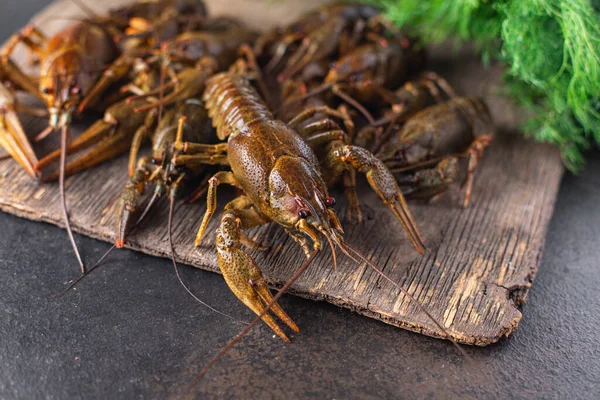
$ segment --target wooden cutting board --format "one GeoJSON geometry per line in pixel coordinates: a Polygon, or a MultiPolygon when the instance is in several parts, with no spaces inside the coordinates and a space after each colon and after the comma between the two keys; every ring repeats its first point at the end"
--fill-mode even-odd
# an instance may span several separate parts
{"type": "MultiPolygon", "coordinates": [[[[557,149],[524,139],[518,129],[518,112],[501,97],[501,69],[498,65],[484,69],[472,49],[456,50],[451,46],[430,49],[431,68],[447,77],[459,93],[485,97],[496,121],[497,137],[477,171],[471,207],[460,209],[460,196],[456,188],[433,204],[411,203],[411,209],[428,246],[425,256],[418,256],[398,222],[366,185],[360,186],[360,195],[366,220],[359,226],[345,225],[347,241],[369,257],[397,282],[404,287],[439,319],[458,342],[483,346],[494,342],[514,331],[523,315],[519,308],[534,280],[563,170],[557,149]]],[[[326,251],[293,286],[292,293],[311,299],[327,301],[393,325],[435,337],[444,337],[443,333],[409,300],[365,265],[343,258],[334,270],[330,252],[326,251]]],[[[113,237],[114,203],[127,178],[126,155],[67,179],[67,197],[74,231],[111,243],[113,237]]],[[[34,182],[11,160],[0,161],[0,209],[22,217],[62,225],[57,185],[34,182]]],[[[323,2],[317,1],[294,2],[290,1],[236,0],[223,1],[209,0],[208,4],[211,15],[241,16],[246,23],[258,29],[286,23],[323,2]]],[[[193,247],[193,240],[206,206],[201,202],[177,206],[174,222],[174,238],[177,258],[181,263],[217,272],[214,232],[218,218],[209,227],[209,239],[196,251],[193,247]]],[[[278,226],[270,225],[250,231],[252,236],[271,246],[268,251],[252,253],[273,286],[282,286],[304,259],[302,252],[278,226]]],[[[166,227],[167,204],[163,201],[129,240],[128,247],[153,255],[165,257],[169,255],[166,227]]],[[[54,3],[32,20],[50,34],[68,23],[68,17],[84,15],[73,2],[66,0],[54,3]]],[[[111,0],[89,4],[98,13],[127,1],[111,0]]],[[[26,129],[33,137],[46,123],[24,118],[26,129]]],[[[346,205],[338,188],[339,214],[344,220],[346,205]]],[[[220,196],[220,207],[234,194],[224,190],[220,196]]],[[[58,145],[50,141],[43,144],[40,153],[58,145]]],[[[55,238],[69,246],[66,235],[55,238]]],[[[24,55],[22,51],[17,56],[22,62],[24,55]]],[[[293,318],[295,310],[287,310],[293,318]]]]}

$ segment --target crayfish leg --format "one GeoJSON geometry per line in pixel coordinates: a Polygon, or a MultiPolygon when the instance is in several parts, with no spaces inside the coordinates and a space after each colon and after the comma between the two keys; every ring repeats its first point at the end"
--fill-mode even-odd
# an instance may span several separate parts
{"type": "Polygon", "coordinates": [[[158,116],[157,110],[151,110],[147,114],[143,124],[137,128],[133,136],[131,143],[128,166],[129,175],[132,176],[135,171],[135,167],[139,151],[144,140],[150,136],[150,131],[154,124],[158,116]]]}
{"type": "Polygon", "coordinates": [[[485,150],[492,142],[493,138],[493,134],[485,134],[476,138],[467,151],[469,161],[466,178],[463,186],[465,189],[465,195],[462,207],[467,208],[470,200],[474,178],[474,173],[478,165],[480,160],[483,156],[485,150]]]}
{"type": "Polygon", "coordinates": [[[207,209],[205,213],[196,237],[195,244],[196,248],[200,243],[204,235],[210,221],[216,210],[217,204],[217,187],[223,183],[238,186],[237,182],[232,172],[226,171],[220,171],[210,178],[207,193],[207,209]]]}

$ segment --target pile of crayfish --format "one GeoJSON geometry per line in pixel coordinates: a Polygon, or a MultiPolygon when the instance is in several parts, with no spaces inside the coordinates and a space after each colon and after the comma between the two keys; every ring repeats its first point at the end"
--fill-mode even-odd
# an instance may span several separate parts
{"type": "Polygon", "coordinates": [[[258,34],[236,19],[209,17],[205,6],[199,0],[162,0],[137,3],[111,11],[105,16],[90,15],[48,38],[31,25],[12,37],[0,51],[0,99],[1,105],[0,146],[35,179],[59,180],[66,222],[70,233],[64,195],[64,178],[129,150],[129,178],[116,202],[115,247],[123,247],[131,231],[149,211],[155,199],[165,194],[172,202],[186,191],[190,202],[206,196],[207,208],[195,239],[198,246],[217,207],[217,187],[223,184],[237,187],[239,195],[224,206],[215,235],[219,266],[231,291],[283,340],[289,340],[275,317],[297,332],[298,327],[276,302],[283,290],[273,297],[255,260],[245,249],[263,248],[243,231],[272,222],[279,224],[301,247],[308,258],[294,277],[300,274],[325,245],[331,246],[334,264],[336,248],[355,261],[365,262],[389,280],[372,262],[347,243],[329,188],[340,184],[349,202],[348,219],[355,224],[362,221],[356,184],[356,173],[365,175],[370,187],[399,220],[417,251],[422,254],[426,246],[404,197],[433,198],[442,194],[454,183],[462,180],[465,208],[470,200],[474,172],[494,134],[489,110],[481,98],[458,96],[444,78],[426,69],[426,54],[415,39],[394,28],[373,6],[347,3],[328,5],[307,14],[289,25],[258,34]],[[48,117],[49,125],[35,137],[37,141],[60,130],[62,147],[38,160],[20,122],[18,112],[48,117]],[[33,79],[10,58],[18,43],[26,46],[39,66],[39,75],[33,79]],[[103,112],[104,116],[71,141],[69,126],[72,119],[103,112]],[[16,102],[15,91],[25,91],[42,101],[46,108],[27,107],[16,102]],[[152,196],[143,196],[146,188],[152,186],[152,196]],[[147,141],[152,150],[142,150],[147,141]]]}

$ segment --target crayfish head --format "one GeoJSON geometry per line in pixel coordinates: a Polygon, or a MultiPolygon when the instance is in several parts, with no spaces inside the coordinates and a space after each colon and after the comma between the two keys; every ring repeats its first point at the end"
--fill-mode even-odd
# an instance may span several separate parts
{"type": "Polygon", "coordinates": [[[88,72],[84,72],[81,67],[82,63],[80,56],[74,53],[66,53],[58,57],[42,76],[40,80],[39,89],[42,97],[45,101],[50,115],[49,123],[52,128],[56,129],[68,124],[72,113],[75,108],[84,96],[84,92],[92,85],[91,79],[88,72]]]}
{"type": "Polygon", "coordinates": [[[314,242],[320,246],[321,242],[318,232],[325,234],[328,239],[343,232],[333,209],[336,200],[329,196],[326,186],[318,171],[304,159],[299,157],[281,157],[276,164],[269,177],[270,195],[270,213],[272,218],[281,225],[289,229],[300,231],[310,237],[314,242]]]}

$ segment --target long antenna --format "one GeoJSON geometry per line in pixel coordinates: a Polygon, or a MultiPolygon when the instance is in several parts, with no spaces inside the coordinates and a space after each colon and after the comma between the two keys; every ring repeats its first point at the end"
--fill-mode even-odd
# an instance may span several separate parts
{"type": "Polygon", "coordinates": [[[66,288],[50,296],[51,300],[52,299],[61,295],[68,291],[76,285],[100,265],[104,260],[116,247],[116,245],[112,245],[101,257],[101,258],[79,277],[75,280],[70,283],[66,288]]]}
{"type": "Polygon", "coordinates": [[[179,282],[188,293],[191,296],[198,302],[209,309],[216,313],[226,317],[230,319],[235,322],[239,322],[232,316],[216,309],[200,299],[186,286],[182,279],[180,275],[179,269],[175,257],[175,251],[173,243],[172,232],[172,217],[174,212],[175,196],[170,196],[170,204],[168,218],[168,231],[169,243],[171,251],[171,259],[175,272],[177,278],[179,282]]]}
{"type": "Polygon", "coordinates": [[[443,332],[465,359],[470,360],[470,358],[464,350],[454,339],[447,330],[428,310],[425,306],[424,306],[412,295],[408,291],[393,280],[373,263],[369,260],[361,253],[345,242],[341,241],[339,244],[342,251],[349,250],[374,270],[381,276],[399,290],[407,297],[416,304],[421,311],[443,332]]]}
{"type": "MultiPolygon", "coordinates": [[[[96,263],[77,279],[70,283],[66,288],[55,294],[50,297],[53,298],[63,294],[70,290],[72,288],[99,266],[100,266],[102,262],[116,247],[116,245],[114,245],[106,251],[96,263]]],[[[146,206],[142,214],[138,219],[134,225],[125,233],[130,234],[142,221],[146,216],[151,208],[158,197],[155,192],[146,206]]]]}
{"type": "Polygon", "coordinates": [[[66,204],[64,183],[65,175],[67,145],[68,127],[63,124],[61,132],[61,149],[60,158],[59,181],[59,189],[63,214],[65,225],[68,235],[68,236],[77,259],[82,273],[85,273],[85,267],[81,257],[76,243],[73,236],[66,204]]]}
{"type": "Polygon", "coordinates": [[[307,258],[301,266],[276,294],[271,301],[259,315],[253,320],[216,355],[203,369],[188,386],[183,394],[180,398],[184,397],[191,392],[191,391],[202,378],[223,355],[224,355],[249,332],[276,303],[277,301],[301,275],[305,271],[317,254],[319,250],[317,249],[307,258]]]}

